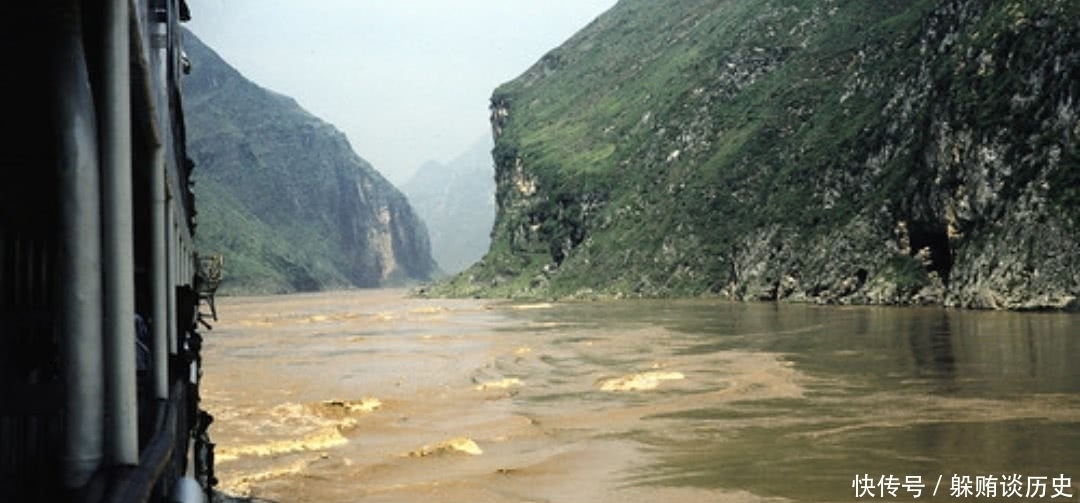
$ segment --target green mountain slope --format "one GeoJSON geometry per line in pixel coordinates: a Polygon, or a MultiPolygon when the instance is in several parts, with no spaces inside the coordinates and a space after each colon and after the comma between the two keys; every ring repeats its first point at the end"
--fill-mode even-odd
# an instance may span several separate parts
{"type": "Polygon", "coordinates": [[[306,291],[353,286],[371,287],[429,278],[434,269],[426,230],[401,193],[352,151],[343,133],[300,108],[292,99],[266,90],[247,80],[188,31],[185,35],[185,47],[194,66],[190,76],[183,81],[189,153],[195,162],[195,190],[199,205],[197,246],[201,253],[223,253],[227,264],[223,291],[252,293],[306,291]]]}
{"type": "Polygon", "coordinates": [[[489,137],[472,145],[469,150],[446,164],[435,162],[426,163],[401,188],[426,224],[430,234],[432,253],[440,266],[446,273],[457,273],[471,265],[483,256],[490,244],[490,235],[495,215],[494,198],[495,185],[491,156],[492,143],[489,137]]]}
{"type": "Polygon", "coordinates": [[[441,293],[521,296],[604,295],[624,296],[715,295],[731,298],[866,303],[921,303],[1025,309],[1077,307],[1080,294],[1080,154],[1076,145],[1080,130],[1080,3],[1056,0],[975,1],[911,1],[623,0],[521,76],[497,89],[492,98],[498,210],[491,249],[482,262],[436,290],[441,293]]]}

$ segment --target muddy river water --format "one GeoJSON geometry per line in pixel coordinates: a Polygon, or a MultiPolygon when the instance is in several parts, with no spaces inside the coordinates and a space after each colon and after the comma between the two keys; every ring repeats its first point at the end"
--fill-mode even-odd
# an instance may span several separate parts
{"type": "Polygon", "coordinates": [[[880,308],[728,303],[699,300],[514,304],[505,302],[408,298],[402,289],[218,299],[219,322],[205,336],[204,406],[217,418],[210,431],[217,445],[219,489],[234,496],[272,502],[557,502],[960,501],[1080,501],[1080,315],[976,312],[924,308],[880,308]]]}

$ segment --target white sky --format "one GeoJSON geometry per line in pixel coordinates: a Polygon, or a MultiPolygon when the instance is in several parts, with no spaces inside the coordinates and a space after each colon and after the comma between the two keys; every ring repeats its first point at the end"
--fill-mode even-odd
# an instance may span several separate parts
{"type": "Polygon", "coordinates": [[[478,139],[490,133],[487,108],[491,92],[501,83],[511,80],[614,4],[616,0],[187,0],[193,16],[187,27],[256,84],[295,98],[301,106],[345,132],[355,151],[393,182],[400,185],[426,160],[447,161],[466,151],[478,139]]]}

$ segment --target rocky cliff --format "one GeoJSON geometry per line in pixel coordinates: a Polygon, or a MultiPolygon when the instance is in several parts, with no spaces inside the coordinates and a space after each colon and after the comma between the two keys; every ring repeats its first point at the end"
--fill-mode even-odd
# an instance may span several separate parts
{"type": "Polygon", "coordinates": [[[424,165],[401,187],[411,203],[426,224],[430,234],[432,253],[445,273],[457,273],[471,265],[482,257],[490,245],[490,235],[495,215],[494,198],[495,186],[491,152],[492,144],[489,137],[477,142],[466,152],[446,163],[432,161],[424,165]]]}
{"type": "Polygon", "coordinates": [[[713,295],[737,299],[886,304],[920,303],[982,308],[1051,309],[1080,307],[1080,26],[1080,3],[1065,0],[937,1],[825,0],[810,2],[746,0],[622,1],[512,82],[497,88],[492,98],[498,206],[493,245],[483,261],[441,289],[448,293],[523,296],[601,295],[624,296],[713,295]]]}
{"type": "Polygon", "coordinates": [[[238,73],[190,32],[185,33],[185,45],[194,69],[183,83],[189,152],[196,164],[195,189],[200,209],[197,220],[200,252],[225,254],[226,278],[222,290],[249,292],[289,292],[353,286],[371,287],[429,278],[434,269],[426,230],[403,195],[354,152],[341,132],[302,109],[294,100],[261,88],[238,73]]]}

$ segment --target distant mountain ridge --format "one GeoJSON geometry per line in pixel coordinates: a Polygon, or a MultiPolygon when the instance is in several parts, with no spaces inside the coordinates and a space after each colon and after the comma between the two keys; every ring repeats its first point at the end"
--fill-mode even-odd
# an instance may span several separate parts
{"type": "Polygon", "coordinates": [[[493,141],[489,136],[478,141],[467,151],[445,164],[432,161],[424,164],[401,188],[425,223],[429,232],[433,255],[444,272],[457,273],[479,260],[488,249],[490,242],[490,235],[495,215],[494,195],[495,191],[494,166],[491,155],[493,141]]]}
{"type": "Polygon", "coordinates": [[[492,97],[498,209],[491,248],[482,261],[435,291],[456,295],[537,296],[648,296],[711,295],[725,298],[833,303],[920,304],[1013,309],[1080,309],[1080,22],[1080,2],[1052,0],[981,1],[977,0],[825,0],[810,2],[755,0],[623,0],[516,79],[496,89],[492,97]]]}
{"type": "Polygon", "coordinates": [[[223,292],[278,293],[348,287],[373,287],[429,279],[435,268],[425,227],[404,196],[367,163],[354,153],[343,133],[299,107],[294,99],[266,90],[246,79],[190,32],[185,33],[185,47],[194,68],[183,84],[189,153],[195,162],[195,190],[199,203],[197,246],[201,253],[223,253],[227,264],[223,292]]]}

